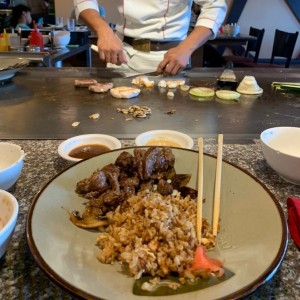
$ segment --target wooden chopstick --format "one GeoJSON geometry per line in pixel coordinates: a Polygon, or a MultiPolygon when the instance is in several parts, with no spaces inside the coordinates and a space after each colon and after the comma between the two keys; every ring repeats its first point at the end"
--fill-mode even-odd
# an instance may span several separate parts
{"type": "Polygon", "coordinates": [[[221,183],[222,162],[223,138],[223,134],[219,134],[218,139],[218,145],[217,162],[216,166],[215,187],[214,198],[213,219],[213,234],[216,238],[217,235],[220,209],[220,203],[221,183]]]}
{"type": "Polygon", "coordinates": [[[202,214],[203,194],[203,138],[198,138],[198,189],[197,204],[196,225],[196,233],[197,237],[198,245],[201,245],[202,231],[202,214]]]}

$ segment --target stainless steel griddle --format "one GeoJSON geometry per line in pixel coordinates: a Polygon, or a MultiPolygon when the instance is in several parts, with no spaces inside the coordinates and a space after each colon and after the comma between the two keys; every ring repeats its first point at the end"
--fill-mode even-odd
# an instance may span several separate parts
{"type": "MultiPolygon", "coordinates": [[[[10,81],[0,86],[0,139],[63,139],[76,135],[90,133],[99,133],[112,135],[121,138],[133,138],[141,132],[156,129],[169,129],[181,131],[189,134],[193,137],[204,136],[214,136],[219,133],[223,133],[232,138],[257,138],[264,129],[277,126],[300,126],[300,94],[281,94],[273,91],[271,85],[272,81],[291,81],[300,82],[300,72],[296,69],[236,69],[235,73],[239,82],[246,75],[253,75],[264,90],[263,94],[259,96],[242,96],[239,102],[231,102],[214,99],[207,101],[196,101],[186,92],[176,89],[174,98],[168,98],[166,91],[157,87],[151,88],[143,88],[139,97],[127,100],[113,98],[109,93],[103,94],[94,94],[83,88],[74,88],[74,80],[81,78],[94,78],[101,82],[112,81],[116,86],[131,85],[132,78],[122,78],[123,74],[112,70],[92,68],[36,68],[25,68],[10,81]],[[125,115],[117,112],[117,108],[127,108],[133,104],[149,106],[153,112],[149,118],[141,119],[125,120],[125,115]],[[96,120],[90,119],[89,115],[100,112],[100,118],[96,120]],[[71,127],[74,121],[80,122],[79,127],[71,127]]],[[[187,85],[198,86],[215,87],[222,69],[194,69],[181,76],[185,78],[187,85]]],[[[148,77],[158,82],[162,77],[148,77]]]]}

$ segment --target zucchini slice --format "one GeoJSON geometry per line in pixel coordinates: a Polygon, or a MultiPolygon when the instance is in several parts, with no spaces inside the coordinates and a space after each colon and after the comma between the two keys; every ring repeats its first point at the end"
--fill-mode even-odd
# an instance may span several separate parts
{"type": "Polygon", "coordinates": [[[205,87],[197,87],[190,89],[189,92],[191,95],[198,97],[211,97],[215,95],[215,93],[214,89],[205,87]]]}
{"type": "Polygon", "coordinates": [[[241,94],[237,92],[229,90],[217,90],[216,92],[216,96],[221,99],[228,100],[236,100],[240,98],[241,94]]]}

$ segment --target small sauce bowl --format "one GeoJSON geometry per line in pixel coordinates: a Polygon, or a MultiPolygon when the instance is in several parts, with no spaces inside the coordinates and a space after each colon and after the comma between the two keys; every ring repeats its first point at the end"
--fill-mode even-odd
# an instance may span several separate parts
{"type": "Polygon", "coordinates": [[[176,131],[168,130],[152,130],[154,131],[150,131],[142,133],[136,137],[135,142],[136,146],[161,146],[176,147],[189,149],[193,148],[194,144],[193,139],[188,135],[184,133],[176,131]]]}
{"type": "Polygon", "coordinates": [[[64,159],[73,162],[77,162],[83,159],[95,156],[102,153],[121,148],[121,143],[119,140],[112,136],[101,134],[87,134],[85,135],[76,136],[66,140],[59,145],[58,150],[59,155],[64,159]]]}

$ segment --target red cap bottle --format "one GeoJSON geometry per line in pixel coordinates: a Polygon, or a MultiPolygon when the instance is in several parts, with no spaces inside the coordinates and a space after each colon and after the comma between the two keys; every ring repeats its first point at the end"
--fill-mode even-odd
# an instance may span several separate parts
{"type": "Polygon", "coordinates": [[[36,25],[35,21],[33,21],[33,25],[34,29],[30,34],[29,43],[31,46],[37,46],[39,47],[41,52],[44,51],[43,42],[43,38],[41,32],[40,33],[36,25]]]}

